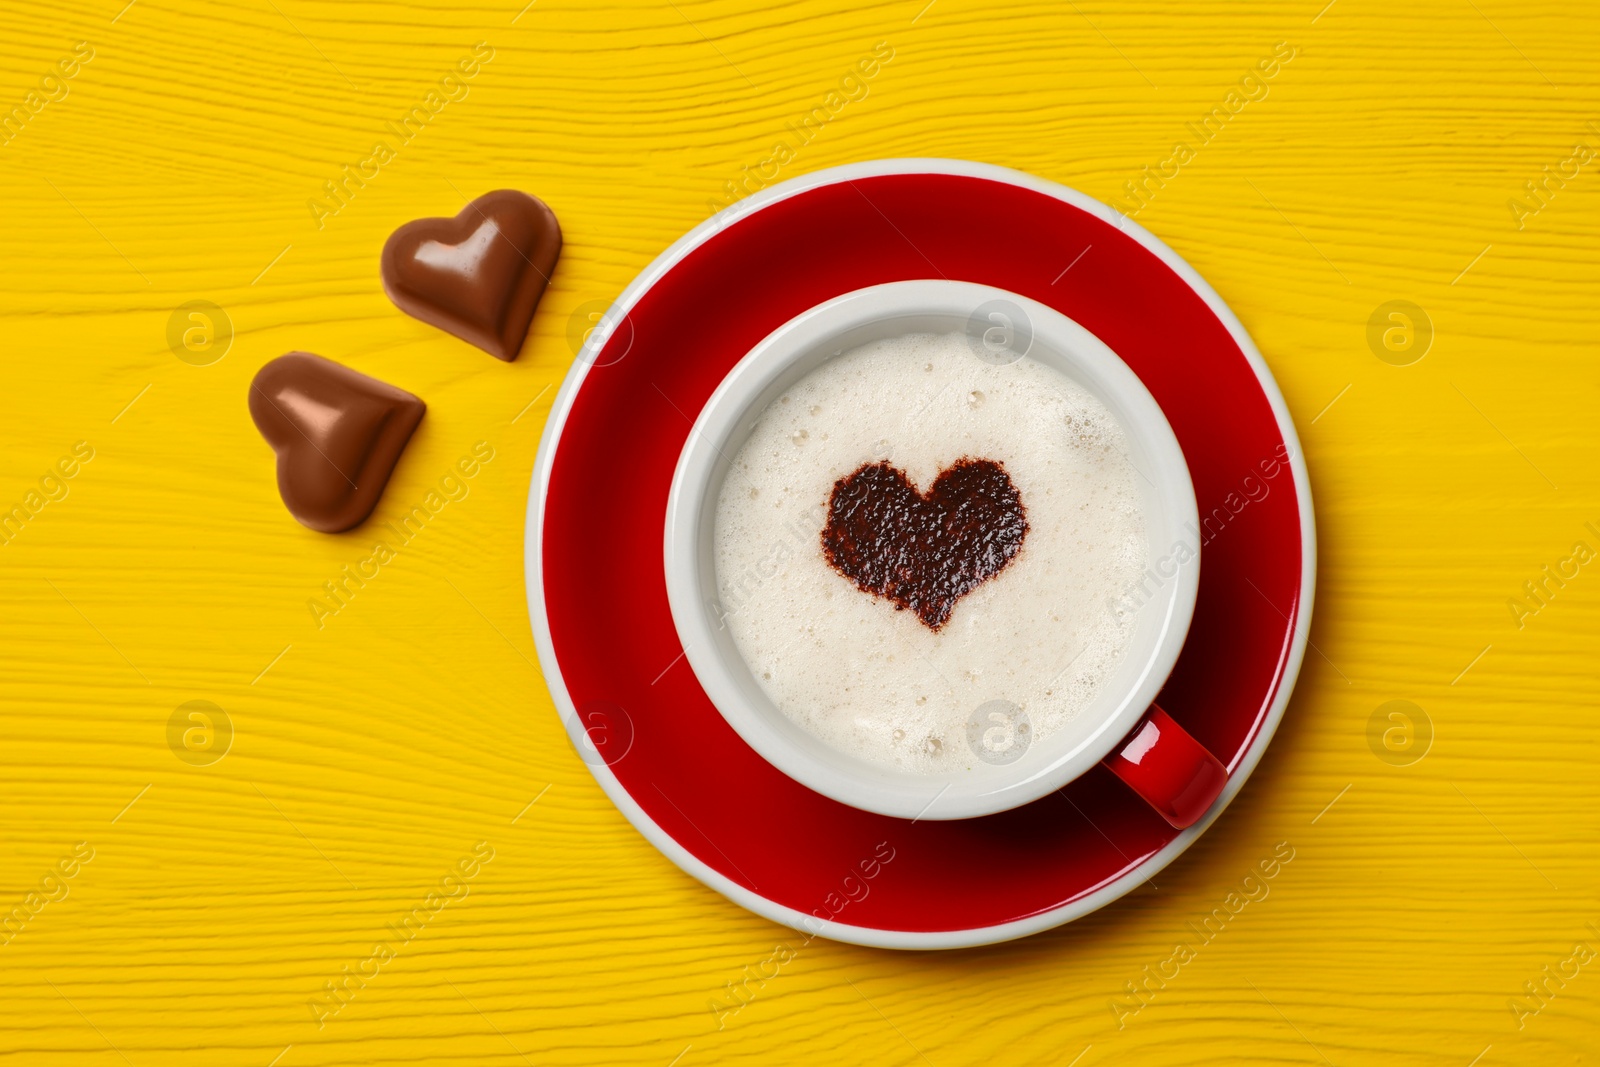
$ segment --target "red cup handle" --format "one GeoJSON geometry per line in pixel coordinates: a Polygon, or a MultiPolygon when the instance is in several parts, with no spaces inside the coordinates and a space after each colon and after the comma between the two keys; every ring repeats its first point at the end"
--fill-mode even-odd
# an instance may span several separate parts
{"type": "Polygon", "coordinates": [[[1220,794],[1228,779],[1227,770],[1211,753],[1175,722],[1158,705],[1152,705],[1139,724],[1116,750],[1102,763],[1144,799],[1173,827],[1183,829],[1195,823],[1209,810],[1220,794]]]}

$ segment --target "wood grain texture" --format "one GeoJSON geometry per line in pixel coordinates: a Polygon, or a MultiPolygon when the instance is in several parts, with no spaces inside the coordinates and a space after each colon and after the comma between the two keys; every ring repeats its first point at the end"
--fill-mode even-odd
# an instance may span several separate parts
{"type": "Polygon", "coordinates": [[[79,440],[95,457],[1,549],[0,913],[20,904],[80,841],[95,854],[0,952],[0,1064],[147,1065],[893,1063],[1592,1064],[1600,1047],[1600,964],[1583,970],[1520,1021],[1507,1002],[1600,934],[1595,664],[1600,576],[1586,566],[1521,626],[1506,604],[1600,525],[1596,372],[1600,161],[1584,167],[1518,227],[1506,202],[1600,134],[1596,11],[1546,0],[1255,4],[722,0],[438,4],[68,0],[0,8],[0,115],[85,40],[95,56],[0,149],[0,305],[6,386],[0,393],[0,504],[9,509],[79,440]],[[538,434],[571,353],[568,320],[585,302],[611,299],[881,40],[895,56],[783,173],[896,154],[967,157],[1022,168],[1108,199],[1170,151],[1280,41],[1296,55],[1137,216],[1211,280],[1257,339],[1299,422],[1314,485],[1322,554],[1312,652],[1278,739],[1228,814],[1153,886],[1066,928],[1010,945],[927,957],[813,942],[721,1027],[709,1005],[794,934],[742,911],[671,867],[610,806],[566,741],[536,668],[521,581],[522,512],[538,434]],[[313,350],[418,393],[430,407],[375,517],[408,510],[479,440],[496,458],[321,630],[305,602],[367,551],[371,535],[317,536],[287,518],[243,397],[258,366],[289,349],[313,350]],[[378,286],[377,252],[394,226],[504,185],[536,192],[560,215],[568,243],[522,359],[505,366],[395,311],[378,286]],[[469,888],[321,1028],[307,1006],[483,840],[495,850],[469,888]],[[308,204],[482,40],[496,51],[467,87],[319,229],[308,204]],[[1110,1006],[1283,840],[1296,859],[1136,1015],[1110,1006]],[[225,359],[204,368],[178,361],[165,339],[173,309],[195,298],[225,307],[238,334],[225,359]],[[233,749],[212,767],[187,766],[167,747],[167,720],[188,700],[213,700],[232,717],[233,749]],[[1425,359],[1392,367],[1367,348],[1367,318],[1393,298],[1426,308],[1437,334],[1425,359]],[[1437,734],[1420,763],[1391,767],[1368,747],[1368,718],[1392,698],[1421,705],[1437,734]]]}

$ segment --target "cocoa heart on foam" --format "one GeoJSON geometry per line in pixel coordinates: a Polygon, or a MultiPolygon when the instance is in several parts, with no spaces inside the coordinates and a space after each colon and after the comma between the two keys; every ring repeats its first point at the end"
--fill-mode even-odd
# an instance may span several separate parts
{"type": "Polygon", "coordinates": [[[891,600],[898,609],[909,609],[935,633],[948,621],[956,601],[1002,571],[1018,553],[1029,529],[1021,497],[1002,464],[991,460],[963,458],[941,472],[925,494],[918,491],[902,471],[885,462],[866,464],[834,484],[822,538],[824,552],[831,565],[863,591],[891,600]]]}
{"type": "Polygon", "coordinates": [[[561,230],[555,215],[542,201],[514,189],[489,192],[468,204],[455,218],[423,218],[402,225],[388,239],[381,258],[381,279],[390,298],[404,312],[455,335],[505,361],[514,360],[522,348],[535,309],[550,279],[562,246],[561,230]]]}
{"type": "Polygon", "coordinates": [[[277,454],[277,480],[282,499],[297,521],[317,531],[335,533],[357,526],[372,512],[405,446],[424,414],[425,404],[415,395],[311,353],[293,352],[266,363],[251,382],[249,410],[260,432],[277,454]]]}

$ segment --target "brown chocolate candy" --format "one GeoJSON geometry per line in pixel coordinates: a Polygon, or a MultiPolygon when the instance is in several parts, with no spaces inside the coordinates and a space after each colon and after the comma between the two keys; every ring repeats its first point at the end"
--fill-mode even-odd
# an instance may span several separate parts
{"type": "Polygon", "coordinates": [[[956,601],[1005,568],[1020,549],[1029,529],[1020,495],[1003,466],[993,460],[964,458],[940,473],[926,494],[917,492],[902,471],[885,462],[866,464],[835,483],[821,543],[828,562],[863,591],[890,599],[898,609],[911,609],[925,625],[936,632],[948,621],[956,601]]]}
{"type": "Polygon", "coordinates": [[[424,414],[425,404],[416,396],[322,357],[295,351],[267,363],[250,385],[249,410],[260,432],[277,453],[277,477],[281,497],[293,516],[307,527],[326,533],[342,532],[359,524],[371,514],[402,452],[424,414]]]}
{"type": "Polygon", "coordinates": [[[455,218],[426,218],[409,222],[395,231],[386,242],[381,261],[382,280],[389,297],[404,312],[455,335],[507,362],[515,359],[522,347],[535,309],[549,281],[561,249],[561,230],[555,215],[542,201],[514,189],[489,192],[468,204],[455,218]]]}

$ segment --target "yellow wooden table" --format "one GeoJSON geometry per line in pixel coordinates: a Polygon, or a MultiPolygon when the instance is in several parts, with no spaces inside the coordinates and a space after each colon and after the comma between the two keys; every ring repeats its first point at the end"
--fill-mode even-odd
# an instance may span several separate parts
{"type": "Polygon", "coordinates": [[[1215,5],[1020,0],[791,0],[558,0],[392,5],[271,0],[61,0],[0,10],[0,236],[2,633],[0,644],[0,1063],[115,1065],[914,1063],[1557,1064],[1595,1062],[1600,1036],[1600,884],[1595,658],[1600,626],[1597,334],[1600,14],[1589,4],[1476,0],[1215,5]],[[537,440],[578,326],[671,241],[753,180],[893,154],[965,157],[1018,167],[1119,203],[1205,274],[1256,337],[1299,422],[1315,492],[1322,550],[1314,646],[1277,740],[1227,815],[1157,881],[1085,920],[1015,944],[928,956],[813,942],[763,986],[745,976],[795,934],[738,909],[669,865],[609,805],[566,740],[536,668],[522,584],[523,512],[537,440]],[[379,521],[420,501],[476,446],[494,457],[404,550],[332,615],[307,606],[368,551],[367,535],[319,536],[288,518],[244,397],[262,363],[293,348],[315,351],[417,392],[430,408],[378,510],[379,521]],[[560,214],[568,244],[523,356],[509,367],[397,312],[379,289],[376,256],[394,226],[504,185],[536,192],[560,214]],[[1135,999],[1128,991],[1283,841],[1295,858],[1178,976],[1135,999]],[[372,944],[418,907],[433,917],[391,959],[373,961],[372,944]],[[774,141],[820,106],[829,120],[784,160],[774,141]],[[871,79],[844,81],[861,58],[888,53],[871,79]],[[718,1017],[732,982],[746,1006],[718,1017]]]}

